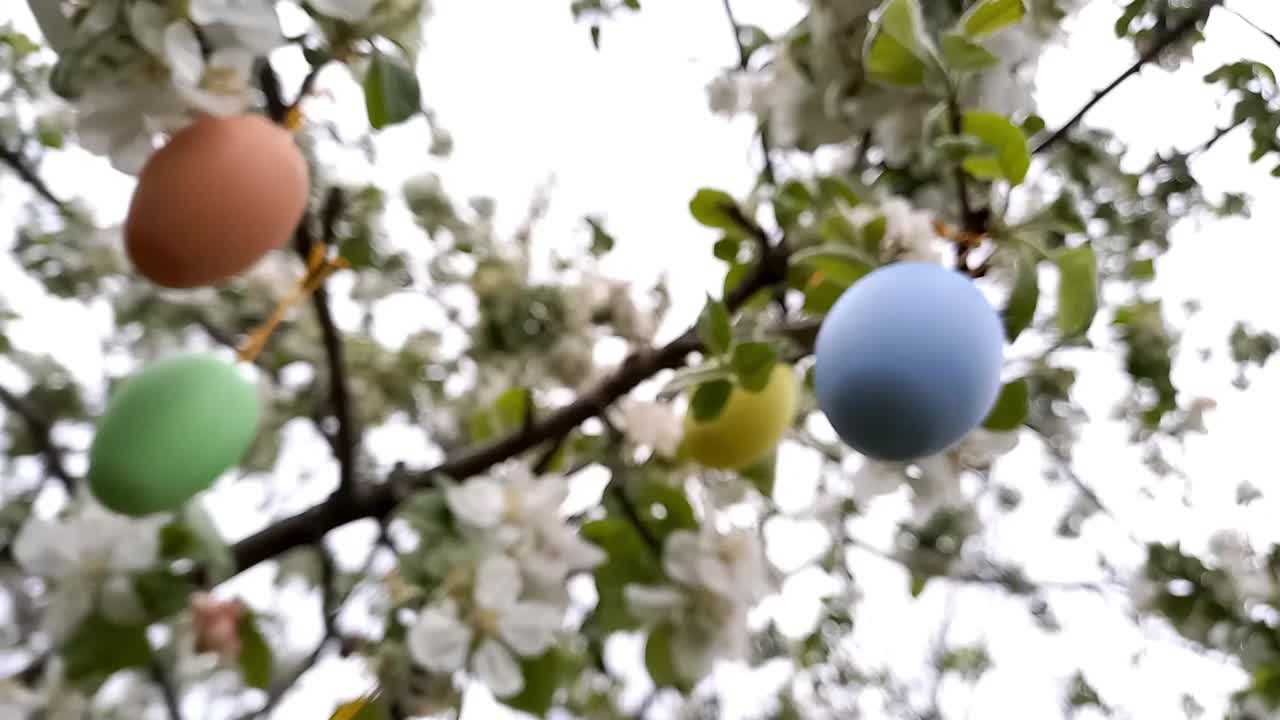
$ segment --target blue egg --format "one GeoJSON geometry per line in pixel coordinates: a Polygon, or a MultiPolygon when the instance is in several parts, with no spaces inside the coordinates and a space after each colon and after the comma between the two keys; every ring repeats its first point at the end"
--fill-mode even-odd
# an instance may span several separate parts
{"type": "Polygon", "coordinates": [[[865,456],[886,461],[907,461],[935,454],[948,448],[978,426],[992,409],[1001,387],[1004,333],[997,313],[969,278],[937,263],[898,262],[872,271],[844,292],[829,311],[817,335],[814,377],[818,404],[841,439],[865,456]]]}

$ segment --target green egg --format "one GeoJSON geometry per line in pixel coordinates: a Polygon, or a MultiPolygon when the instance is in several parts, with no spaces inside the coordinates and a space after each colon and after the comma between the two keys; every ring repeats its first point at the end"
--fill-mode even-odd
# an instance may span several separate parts
{"type": "Polygon", "coordinates": [[[170,357],[152,364],[118,387],[98,423],[89,458],[89,482],[92,493],[104,506],[116,512],[133,516],[176,510],[242,459],[256,436],[259,419],[259,401],[255,385],[241,376],[237,366],[212,354],[200,353],[170,357]]]}

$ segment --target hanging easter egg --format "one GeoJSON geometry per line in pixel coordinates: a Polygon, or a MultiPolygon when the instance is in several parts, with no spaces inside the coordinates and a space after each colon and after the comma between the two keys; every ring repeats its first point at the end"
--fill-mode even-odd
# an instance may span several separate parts
{"type": "Polygon", "coordinates": [[[999,394],[1005,336],[997,313],[967,276],[938,264],[926,262],[900,262],[874,270],[844,292],[825,317],[816,340],[814,379],[818,404],[838,434],[849,446],[874,459],[905,462],[938,453],[961,439],[983,421],[999,394]]]}
{"type": "Polygon", "coordinates": [[[796,417],[798,385],[793,367],[784,363],[776,363],[766,387],[754,393],[736,384],[720,414],[710,420],[698,420],[691,408],[686,416],[683,442],[686,453],[693,460],[708,467],[737,470],[747,468],[764,459],[778,444],[796,417]]]}
{"type": "Polygon", "coordinates": [[[98,421],[89,456],[89,487],[96,498],[110,510],[133,516],[176,510],[196,494],[208,488],[215,479],[242,459],[256,436],[260,413],[257,387],[242,376],[237,366],[212,354],[200,353],[168,357],[147,367],[118,387],[98,421]]]}
{"type": "Polygon", "coordinates": [[[303,216],[308,199],[309,169],[289,131],[254,113],[229,116],[203,115],[177,133],[146,162],[138,178],[124,227],[126,253],[136,270],[160,287],[187,288],[216,285],[248,269],[267,253],[288,243],[303,216]]]}

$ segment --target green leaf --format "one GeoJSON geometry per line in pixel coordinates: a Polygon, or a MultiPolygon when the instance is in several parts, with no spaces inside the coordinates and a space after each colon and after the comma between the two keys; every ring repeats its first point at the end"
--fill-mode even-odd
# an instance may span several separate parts
{"type": "Polygon", "coordinates": [[[983,427],[989,430],[1005,432],[1014,430],[1020,426],[1027,416],[1029,396],[1029,385],[1026,379],[1019,379],[1004,385],[992,409],[983,423],[983,427]]]}
{"type": "Polygon", "coordinates": [[[85,681],[92,682],[99,681],[120,670],[144,667],[151,661],[152,651],[146,636],[146,625],[117,625],[95,614],[87,618],[72,634],[62,647],[62,653],[67,679],[73,682],[85,681]]]}
{"type": "Polygon", "coordinates": [[[242,676],[247,686],[260,689],[266,689],[270,683],[272,670],[272,653],[258,627],[255,614],[247,609],[241,616],[238,628],[241,642],[241,649],[239,657],[239,663],[242,676]]]}
{"type": "Polygon", "coordinates": [[[624,587],[628,584],[655,584],[661,582],[662,574],[656,557],[636,527],[626,520],[612,517],[585,523],[580,531],[583,538],[601,548],[606,553],[606,561],[595,569],[594,574],[599,599],[591,621],[592,630],[605,634],[638,627],[641,623],[632,616],[627,607],[624,596],[624,587]]]}
{"type": "Polygon", "coordinates": [[[726,236],[716,242],[713,246],[713,255],[720,260],[731,263],[736,261],[741,247],[742,242],[739,238],[731,236],[726,236]]]}
{"type": "Polygon", "coordinates": [[[777,214],[778,222],[784,227],[789,227],[795,224],[804,211],[812,207],[814,199],[808,188],[801,182],[794,180],[788,180],[779,190],[774,201],[774,207],[777,214]]]}
{"type": "Polygon", "coordinates": [[[806,276],[802,288],[805,295],[805,310],[810,313],[825,314],[846,289],[873,269],[854,248],[841,244],[827,244],[799,251],[793,259],[793,266],[811,268],[811,272],[806,276]]]}
{"type": "Polygon", "coordinates": [[[187,577],[175,574],[166,569],[154,569],[134,576],[134,588],[149,620],[153,622],[164,619],[183,610],[188,604],[190,595],[195,589],[194,583],[187,577]]]}
{"type": "Polygon", "coordinates": [[[372,128],[376,131],[405,121],[422,111],[421,90],[415,72],[398,60],[376,51],[371,59],[364,83],[364,91],[368,118],[372,128]]]}
{"type": "Polygon", "coordinates": [[[818,177],[817,184],[819,197],[825,202],[833,204],[838,201],[845,203],[850,208],[857,206],[860,202],[860,196],[847,182],[837,177],[829,176],[818,177]]]}
{"type": "Polygon", "coordinates": [[[37,136],[40,143],[46,147],[54,149],[60,149],[64,147],[64,134],[61,128],[45,123],[39,123],[37,127],[37,136]]]}
{"type": "MultiPolygon", "coordinates": [[[[970,110],[962,115],[962,132],[980,138],[994,149],[996,166],[1001,176],[1015,186],[1024,180],[1030,165],[1031,157],[1025,134],[1007,118],[997,113],[981,110],[970,110]]],[[[990,179],[992,175],[992,166],[987,158],[976,156],[965,161],[965,169],[977,177],[990,179]]]]}
{"type": "Polygon", "coordinates": [[[777,454],[775,449],[762,461],[741,471],[741,475],[752,483],[755,488],[766,498],[772,497],[776,479],[777,454]]]}
{"type": "Polygon", "coordinates": [[[694,419],[700,422],[708,422],[717,418],[727,404],[733,389],[733,384],[726,380],[714,380],[699,385],[692,396],[691,403],[694,419]]]}
{"type": "Polygon", "coordinates": [[[743,216],[734,199],[726,192],[709,188],[703,188],[698,190],[690,202],[689,207],[691,213],[695,220],[704,226],[740,232],[744,230],[742,220],[743,216]]]}
{"type": "Polygon", "coordinates": [[[1060,332],[1065,337],[1073,337],[1087,333],[1098,308],[1097,269],[1095,251],[1090,243],[1073,248],[1064,248],[1057,253],[1056,260],[1060,275],[1058,295],[1058,308],[1057,319],[1060,332]]]}
{"type": "Polygon", "coordinates": [[[870,272],[873,268],[856,249],[843,244],[826,244],[805,249],[795,253],[792,261],[796,264],[810,266],[825,278],[847,287],[870,272]]]}
{"type": "Polygon", "coordinates": [[[863,237],[863,247],[874,257],[878,257],[880,253],[880,247],[887,230],[887,216],[880,214],[866,223],[861,230],[863,237]]]}
{"type": "Polygon", "coordinates": [[[884,83],[896,85],[917,86],[923,84],[927,72],[928,40],[924,33],[922,14],[917,0],[887,0],[881,7],[879,16],[868,33],[863,53],[865,69],[872,78],[884,83]]]}
{"type": "Polygon", "coordinates": [[[667,687],[671,688],[682,689],[685,685],[675,668],[671,645],[674,628],[668,622],[655,627],[651,630],[645,646],[645,666],[655,686],[659,688],[667,687]]]}
{"type": "Polygon", "coordinates": [[[999,62],[999,58],[986,48],[961,34],[955,33],[947,33],[942,35],[940,49],[944,61],[949,67],[964,71],[973,71],[985,69],[994,66],[999,62]]]}
{"type": "Polygon", "coordinates": [[[1075,198],[1068,192],[1062,192],[1045,211],[1049,225],[1052,229],[1065,234],[1076,233],[1085,233],[1087,229],[1086,222],[1079,210],[1075,198]]]}
{"type": "Polygon", "coordinates": [[[1002,312],[1002,317],[1007,339],[1012,342],[1033,322],[1039,299],[1038,275],[1036,258],[1028,251],[1023,249],[1015,260],[1016,272],[1016,279],[1006,305],[1002,312]]]}
{"type": "Polygon", "coordinates": [[[614,237],[606,231],[601,220],[589,216],[586,220],[592,232],[592,238],[589,250],[590,254],[595,257],[600,257],[611,251],[616,245],[616,241],[614,237]]]}
{"type": "Polygon", "coordinates": [[[330,720],[390,720],[391,715],[390,710],[384,697],[379,690],[374,693],[340,705],[331,716],[330,720]]]}
{"type": "Polygon", "coordinates": [[[773,346],[766,342],[751,342],[742,344],[733,349],[732,366],[741,386],[749,392],[760,392],[767,386],[772,375],[774,366],[777,361],[777,353],[773,346]]]}
{"type": "Polygon", "coordinates": [[[1029,138],[1043,131],[1046,126],[1045,120],[1040,116],[1036,114],[1030,114],[1024,120],[1021,125],[1023,132],[1029,138]]]}
{"type": "Polygon", "coordinates": [[[728,351],[732,343],[732,328],[728,310],[724,303],[708,296],[707,301],[697,323],[697,333],[705,348],[707,353],[711,355],[722,355],[728,351]]]}
{"type": "Polygon", "coordinates": [[[500,701],[508,706],[537,717],[545,717],[553,705],[555,693],[561,683],[564,664],[561,650],[554,647],[542,655],[534,658],[521,658],[521,670],[524,681],[524,688],[517,695],[500,701]]]}
{"type": "Polygon", "coordinates": [[[917,598],[924,590],[930,578],[927,576],[913,574],[911,577],[910,592],[913,598],[917,598]]]}
{"type": "MultiPolygon", "coordinates": [[[[735,262],[730,265],[723,282],[722,290],[725,295],[729,294],[747,278],[753,267],[752,263],[743,263],[735,262]]],[[[763,288],[753,293],[743,305],[743,309],[759,309],[767,306],[771,298],[770,288],[763,288]]]]}
{"type": "Polygon", "coordinates": [[[983,0],[967,11],[958,24],[969,37],[981,37],[1007,26],[1021,21],[1027,15],[1024,0],[983,0]]]}
{"type": "Polygon", "coordinates": [[[689,501],[683,490],[676,486],[658,479],[645,478],[628,482],[624,489],[632,503],[635,507],[648,535],[661,543],[665,542],[668,535],[677,530],[697,530],[698,524],[689,501]]]}

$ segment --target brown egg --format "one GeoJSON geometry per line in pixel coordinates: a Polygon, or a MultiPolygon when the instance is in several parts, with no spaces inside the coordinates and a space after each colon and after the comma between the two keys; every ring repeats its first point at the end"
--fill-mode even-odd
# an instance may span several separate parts
{"type": "Polygon", "coordinates": [[[215,285],[251,267],[266,254],[288,242],[305,211],[310,180],[307,163],[287,130],[254,113],[221,117],[204,115],[174,135],[143,167],[135,188],[124,229],[126,251],[135,268],[152,282],[167,288],[188,288],[215,285]]]}

